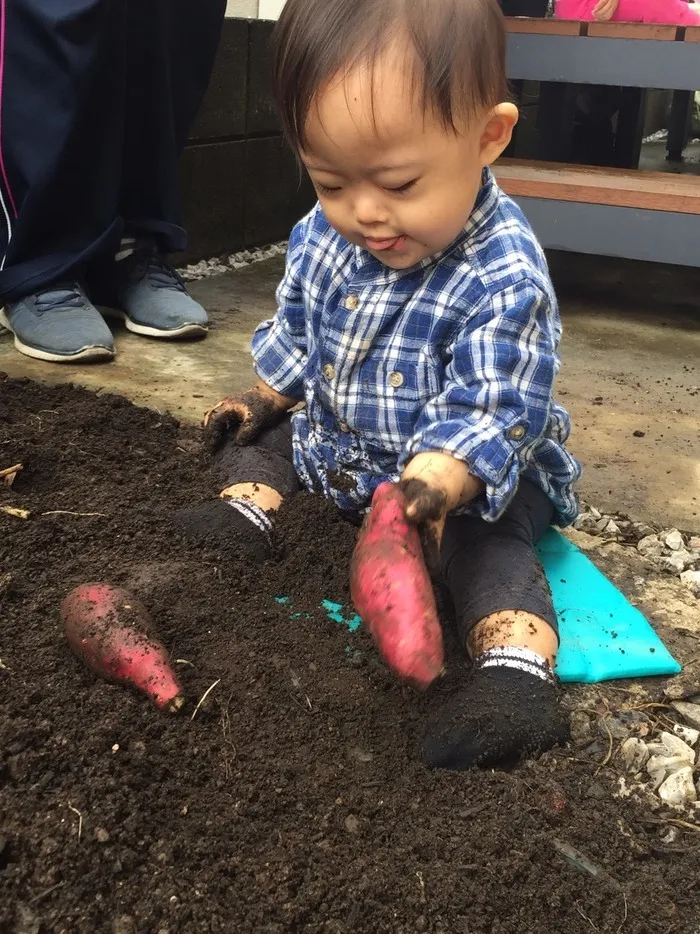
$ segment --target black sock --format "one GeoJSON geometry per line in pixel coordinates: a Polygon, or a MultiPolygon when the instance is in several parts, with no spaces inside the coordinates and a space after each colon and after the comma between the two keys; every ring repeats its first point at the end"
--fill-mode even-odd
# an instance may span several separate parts
{"type": "Polygon", "coordinates": [[[268,516],[260,507],[248,501],[236,499],[217,499],[193,508],[182,510],[175,515],[176,524],[190,540],[198,544],[217,546],[235,546],[239,551],[255,560],[264,560],[270,557],[271,551],[273,526],[268,516]]]}
{"type": "Polygon", "coordinates": [[[466,682],[429,723],[423,747],[424,761],[428,767],[459,770],[475,766],[514,765],[523,755],[544,751],[567,740],[569,735],[569,724],[559,705],[557,684],[547,664],[546,671],[536,672],[529,670],[527,665],[510,665],[504,660],[494,664],[495,655],[488,664],[482,661],[492,653],[485,653],[476,663],[466,682]]]}

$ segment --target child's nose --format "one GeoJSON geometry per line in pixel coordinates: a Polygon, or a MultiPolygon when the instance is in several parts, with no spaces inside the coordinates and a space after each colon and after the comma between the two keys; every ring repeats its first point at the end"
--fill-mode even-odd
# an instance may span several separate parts
{"type": "Polygon", "coordinates": [[[369,195],[356,198],[355,207],[355,214],[358,223],[366,228],[386,221],[386,213],[380,201],[376,197],[369,195]]]}

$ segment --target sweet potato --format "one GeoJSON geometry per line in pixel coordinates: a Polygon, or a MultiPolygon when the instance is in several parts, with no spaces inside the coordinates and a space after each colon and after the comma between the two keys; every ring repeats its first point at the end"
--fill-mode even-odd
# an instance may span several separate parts
{"type": "Polygon", "coordinates": [[[185,702],[181,687],[168,662],[166,650],[152,633],[152,625],[146,609],[138,600],[126,591],[106,583],[93,583],[79,586],[69,593],[62,602],[61,611],[67,640],[74,653],[91,669],[106,679],[130,685],[145,693],[158,708],[170,712],[177,712],[185,702]]]}
{"type": "Polygon", "coordinates": [[[417,529],[407,521],[405,514],[406,500],[398,485],[383,482],[374,494],[371,510],[362,527],[350,566],[350,587],[354,605],[376,642],[381,655],[397,675],[424,691],[443,669],[444,652],[442,634],[431,583],[425,565],[417,529]]]}

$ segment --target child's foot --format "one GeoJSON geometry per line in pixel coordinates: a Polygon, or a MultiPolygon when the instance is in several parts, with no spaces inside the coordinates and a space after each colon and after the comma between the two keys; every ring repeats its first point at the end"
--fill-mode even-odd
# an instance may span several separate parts
{"type": "Polygon", "coordinates": [[[253,560],[262,561],[270,557],[271,552],[273,527],[270,518],[258,505],[242,499],[216,499],[199,506],[179,511],[175,517],[175,523],[189,539],[199,544],[218,546],[234,546],[253,560]]]}
{"type": "Polygon", "coordinates": [[[427,767],[459,770],[475,766],[513,765],[522,755],[544,751],[567,740],[569,735],[569,724],[559,705],[555,677],[543,658],[543,665],[526,658],[539,659],[535,654],[521,650],[494,649],[479,657],[468,681],[437,714],[429,725],[423,747],[424,760],[427,767]]]}

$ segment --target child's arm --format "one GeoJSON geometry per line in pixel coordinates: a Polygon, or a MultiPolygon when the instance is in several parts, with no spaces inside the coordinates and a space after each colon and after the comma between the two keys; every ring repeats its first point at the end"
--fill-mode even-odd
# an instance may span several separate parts
{"type": "MultiPolygon", "coordinates": [[[[495,295],[486,295],[465,321],[465,326],[452,345],[443,351],[447,357],[441,390],[422,410],[402,461],[402,483],[414,502],[412,511],[424,522],[426,518],[440,526],[449,511],[478,497],[480,513],[490,522],[499,518],[517,490],[520,474],[549,425],[554,380],[558,366],[559,318],[553,294],[526,278],[495,295]]],[[[568,424],[559,426],[558,433],[563,438],[568,432],[568,424]]]]}
{"type": "Polygon", "coordinates": [[[252,340],[253,361],[259,380],[252,389],[241,395],[223,399],[205,415],[204,426],[208,433],[210,446],[216,448],[226,437],[242,445],[249,444],[266,428],[278,423],[290,409],[303,399],[303,379],[307,356],[307,344],[305,311],[300,281],[300,265],[306,241],[308,217],[297,224],[291,234],[284,276],[276,292],[277,312],[273,318],[263,322],[257,327],[252,340]]]}

